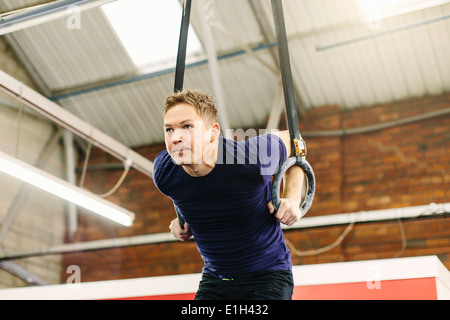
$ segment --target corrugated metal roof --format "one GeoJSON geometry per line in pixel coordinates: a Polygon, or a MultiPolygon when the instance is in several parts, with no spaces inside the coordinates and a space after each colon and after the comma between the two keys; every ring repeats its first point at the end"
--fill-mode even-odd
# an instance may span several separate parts
{"type": "MultiPolygon", "coordinates": [[[[70,111],[84,119],[101,130],[127,145],[136,146],[161,142],[164,138],[162,128],[164,99],[173,89],[173,72],[164,75],[134,82],[118,87],[110,87],[99,90],[62,99],[58,101],[70,111]]],[[[221,61],[222,78],[227,79],[228,83],[223,83],[224,94],[227,98],[226,107],[229,122],[233,124],[233,128],[248,128],[256,125],[264,125],[277,87],[271,87],[271,83],[276,83],[276,77],[249,56],[239,56],[221,61]],[[265,82],[269,89],[262,92],[259,86],[247,86],[257,78],[260,83],[265,82]],[[242,68],[243,59],[248,68],[242,68]]],[[[197,67],[186,70],[184,87],[199,88],[208,92],[212,92],[212,83],[207,65],[203,64],[197,67]]]]}
{"type": "MultiPolygon", "coordinates": [[[[247,45],[250,44],[256,45],[264,42],[263,36],[259,29],[255,15],[252,11],[248,1],[234,0],[222,1],[206,0],[203,10],[209,23],[212,25],[212,33],[215,40],[215,45],[218,55],[233,52],[241,44],[247,45]]],[[[193,0],[193,11],[191,21],[192,25],[196,30],[200,39],[203,38],[199,20],[199,15],[202,11],[198,8],[197,3],[193,0]]],[[[261,4],[265,2],[270,5],[269,1],[262,1],[261,4]]]]}
{"type": "MultiPolygon", "coordinates": [[[[306,108],[337,104],[344,108],[352,108],[450,91],[450,18],[450,3],[378,20],[379,29],[369,29],[355,0],[283,0],[294,80],[306,108]]],[[[63,19],[16,32],[12,35],[51,91],[58,96],[61,105],[116,139],[131,147],[162,142],[162,105],[165,97],[173,88],[173,71],[168,70],[140,75],[100,10],[94,9],[82,13],[82,30],[68,30],[63,19]]],[[[264,33],[262,29],[268,26],[273,29],[270,0],[251,1],[259,6],[261,17],[256,17],[250,1],[232,0],[208,1],[208,16],[218,27],[212,27],[218,55],[225,55],[219,61],[222,85],[224,90],[227,114],[232,128],[246,128],[264,125],[270,111],[280,78],[243,50],[243,46],[263,46],[253,52],[270,65],[276,65],[272,58],[274,37],[264,33]]],[[[213,93],[208,66],[201,62],[190,66],[186,71],[185,87],[199,88],[213,93]]],[[[198,21],[198,12],[194,11],[191,20],[201,41],[202,35],[198,21]]],[[[179,23],[179,17],[174,17],[174,23],[179,23]]]]}
{"type": "Polygon", "coordinates": [[[4,0],[0,1],[0,13],[5,13],[24,8],[28,8],[34,6],[47,3],[51,1],[48,0],[4,0]]]}
{"type": "Polygon", "coordinates": [[[14,33],[15,38],[37,71],[44,80],[49,89],[53,92],[68,88],[72,88],[111,79],[136,72],[136,68],[108,23],[102,11],[98,9],[82,11],[80,29],[68,29],[66,25],[66,19],[61,19],[49,22],[14,33]]]}

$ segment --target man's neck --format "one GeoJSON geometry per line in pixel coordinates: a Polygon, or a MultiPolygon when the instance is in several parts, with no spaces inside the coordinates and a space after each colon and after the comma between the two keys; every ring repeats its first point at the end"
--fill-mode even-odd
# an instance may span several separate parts
{"type": "Polygon", "coordinates": [[[209,164],[203,163],[205,164],[186,165],[182,165],[183,170],[188,174],[193,177],[200,177],[205,176],[211,172],[214,168],[215,167],[215,163],[211,164],[209,164]]]}

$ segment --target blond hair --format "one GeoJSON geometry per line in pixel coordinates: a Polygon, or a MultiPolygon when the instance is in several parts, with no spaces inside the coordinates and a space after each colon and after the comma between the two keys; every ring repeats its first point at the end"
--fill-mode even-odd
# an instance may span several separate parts
{"type": "Polygon", "coordinates": [[[218,119],[217,110],[214,103],[212,96],[206,93],[199,90],[192,90],[186,89],[186,90],[175,92],[168,95],[165,101],[165,109],[164,114],[168,113],[168,110],[175,106],[179,104],[184,103],[191,105],[195,109],[197,113],[203,120],[206,124],[210,125],[214,123],[218,123],[218,119]]]}

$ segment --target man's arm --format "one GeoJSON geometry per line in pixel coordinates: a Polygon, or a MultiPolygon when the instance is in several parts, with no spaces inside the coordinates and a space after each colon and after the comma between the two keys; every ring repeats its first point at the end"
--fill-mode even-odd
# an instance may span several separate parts
{"type": "MultiPolygon", "coordinates": [[[[302,195],[304,195],[306,190],[306,181],[304,172],[299,166],[293,166],[287,170],[284,177],[284,190],[282,198],[280,200],[280,205],[278,210],[275,215],[278,221],[279,221],[286,225],[290,226],[297,222],[301,217],[301,213],[299,207],[302,201],[302,195]]],[[[275,133],[283,142],[286,148],[288,158],[291,154],[291,145],[289,131],[279,131],[275,133]]],[[[268,207],[271,214],[273,214],[275,210],[272,201],[269,201],[268,207]]]]}

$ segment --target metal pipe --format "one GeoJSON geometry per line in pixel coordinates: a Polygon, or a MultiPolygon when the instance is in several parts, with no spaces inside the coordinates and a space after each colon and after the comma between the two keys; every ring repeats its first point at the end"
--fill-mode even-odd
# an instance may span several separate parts
{"type": "Polygon", "coordinates": [[[228,121],[228,117],[226,111],[226,106],[223,94],[223,91],[220,79],[221,79],[220,74],[217,55],[212,34],[211,29],[206,17],[206,11],[205,2],[202,0],[197,0],[201,26],[202,27],[205,45],[208,58],[208,63],[215,97],[216,101],[217,108],[222,131],[226,137],[232,139],[229,128],[231,129],[228,121]]]}
{"type": "Polygon", "coordinates": [[[32,273],[31,273],[19,265],[13,262],[9,261],[0,261],[0,268],[18,277],[26,282],[31,285],[50,285],[51,283],[32,273]]]}
{"type": "Polygon", "coordinates": [[[418,115],[391,121],[379,124],[356,128],[348,129],[344,129],[328,131],[307,132],[302,132],[302,136],[306,138],[309,137],[336,137],[348,135],[361,134],[386,129],[391,127],[398,126],[420,121],[425,120],[432,118],[446,115],[450,114],[450,108],[438,110],[418,115]]]}
{"type": "Polygon", "coordinates": [[[100,250],[107,249],[153,244],[177,241],[171,233],[160,233],[156,234],[153,234],[129,237],[90,241],[77,243],[54,245],[54,246],[41,249],[23,250],[10,253],[4,252],[0,253],[0,262],[15,259],[22,259],[31,257],[79,252],[100,250]]]}
{"type": "MultiPolygon", "coordinates": [[[[74,142],[72,132],[65,130],[63,136],[64,146],[65,152],[66,174],[67,181],[72,184],[76,186],[75,165],[75,161],[74,142]]],[[[67,203],[68,225],[68,230],[69,240],[72,241],[77,228],[78,221],[77,216],[77,206],[70,202],[67,203]]]]}
{"type": "MultiPolygon", "coordinates": [[[[390,221],[396,221],[400,219],[413,219],[423,217],[439,216],[450,214],[450,203],[446,203],[438,204],[432,203],[428,205],[389,209],[329,215],[314,217],[308,217],[300,219],[297,223],[290,227],[284,226],[281,228],[286,231],[291,230],[340,225],[352,223],[360,223],[390,221]]],[[[0,254],[0,261],[4,261],[39,256],[88,251],[134,246],[172,242],[177,241],[170,232],[166,233],[162,233],[120,238],[82,242],[78,243],[57,245],[41,249],[19,251],[8,253],[4,252],[0,254]]]]}
{"type": "Polygon", "coordinates": [[[379,32],[374,33],[364,36],[332,44],[318,47],[317,46],[316,51],[324,51],[335,48],[371,39],[381,36],[410,29],[416,27],[436,22],[444,20],[450,18],[450,14],[426,20],[420,22],[414,23],[391,29],[379,32]]]}
{"type": "Polygon", "coordinates": [[[356,212],[340,214],[328,215],[313,217],[303,218],[294,225],[290,227],[284,226],[282,230],[288,230],[308,228],[324,227],[347,224],[354,223],[360,223],[388,221],[403,219],[415,219],[415,218],[450,214],[450,203],[443,203],[441,204],[431,203],[423,206],[408,207],[356,212]]]}

